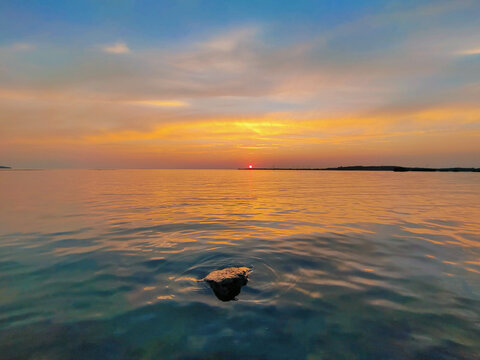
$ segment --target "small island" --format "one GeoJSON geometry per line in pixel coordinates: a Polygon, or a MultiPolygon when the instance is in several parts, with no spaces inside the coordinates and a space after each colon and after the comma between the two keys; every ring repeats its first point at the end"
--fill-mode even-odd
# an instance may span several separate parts
{"type": "Polygon", "coordinates": [[[244,168],[239,168],[239,170],[290,170],[303,171],[307,170],[312,171],[382,171],[405,172],[480,172],[480,168],[466,168],[462,167],[442,168],[409,167],[395,166],[339,166],[341,167],[319,168],[256,168],[252,167],[244,168]]]}

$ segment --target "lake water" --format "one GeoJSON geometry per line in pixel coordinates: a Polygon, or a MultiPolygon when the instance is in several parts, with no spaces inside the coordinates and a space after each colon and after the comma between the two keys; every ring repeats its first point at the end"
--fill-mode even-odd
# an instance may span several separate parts
{"type": "Polygon", "coordinates": [[[295,359],[480,359],[480,173],[430,173],[186,170],[70,170],[14,171],[0,171],[0,359],[295,359]],[[241,265],[254,268],[237,301],[221,302],[201,279],[212,270],[241,265]]]}

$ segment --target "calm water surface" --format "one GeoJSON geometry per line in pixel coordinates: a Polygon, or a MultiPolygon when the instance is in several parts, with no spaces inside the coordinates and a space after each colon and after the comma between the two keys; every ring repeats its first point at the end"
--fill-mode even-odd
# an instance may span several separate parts
{"type": "Polygon", "coordinates": [[[0,359],[410,359],[480,359],[480,173],[303,172],[188,170],[85,170],[7,171],[0,171],[0,359]],[[235,301],[220,302],[204,283],[196,281],[215,269],[238,265],[253,266],[250,281],[235,301]]]}

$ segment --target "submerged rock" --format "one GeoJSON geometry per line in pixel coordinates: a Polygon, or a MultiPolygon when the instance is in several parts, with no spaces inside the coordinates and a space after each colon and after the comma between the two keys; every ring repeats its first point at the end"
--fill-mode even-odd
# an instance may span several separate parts
{"type": "Polygon", "coordinates": [[[219,300],[226,301],[234,300],[236,296],[240,293],[241,287],[247,284],[248,280],[248,276],[252,269],[245,267],[232,267],[214,271],[207,275],[203,280],[208,283],[219,300]]]}

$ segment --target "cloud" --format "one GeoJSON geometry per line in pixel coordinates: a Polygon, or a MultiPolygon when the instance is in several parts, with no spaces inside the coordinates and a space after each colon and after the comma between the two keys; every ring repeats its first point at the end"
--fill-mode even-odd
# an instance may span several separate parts
{"type": "Polygon", "coordinates": [[[185,106],[189,105],[186,102],[177,100],[138,100],[134,101],[130,101],[124,102],[127,104],[138,105],[142,106],[163,107],[178,107],[185,106]]]}
{"type": "Polygon", "coordinates": [[[125,42],[117,42],[113,44],[109,44],[102,46],[102,50],[105,52],[115,54],[123,54],[130,53],[131,51],[125,42]]]}
{"type": "Polygon", "coordinates": [[[458,52],[459,55],[480,55],[480,47],[476,48],[474,48],[461,51],[458,52]]]}
{"type": "Polygon", "coordinates": [[[253,65],[256,59],[255,53],[262,45],[259,39],[260,31],[260,27],[243,27],[236,29],[231,29],[223,34],[213,36],[205,40],[199,41],[168,55],[167,60],[177,68],[188,72],[200,74],[218,75],[219,72],[223,74],[227,73],[236,74],[244,71],[253,65]]]}
{"type": "Polygon", "coordinates": [[[21,52],[26,51],[30,51],[35,49],[36,47],[35,45],[27,43],[14,43],[11,47],[12,50],[15,51],[21,52]]]}
{"type": "Polygon", "coordinates": [[[201,49],[210,49],[216,51],[224,52],[228,52],[232,51],[236,49],[243,44],[247,44],[255,40],[257,36],[260,32],[260,27],[244,27],[236,29],[231,30],[219,36],[215,36],[208,40],[200,42],[197,46],[201,49]]]}

